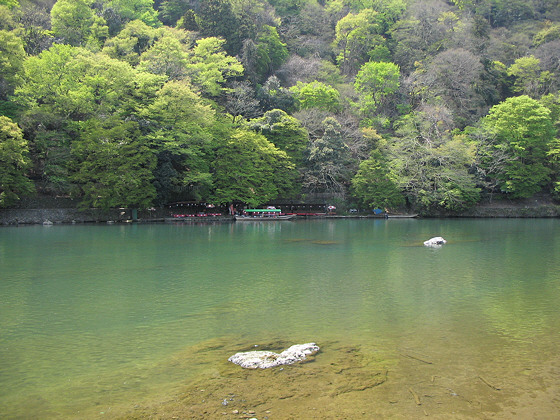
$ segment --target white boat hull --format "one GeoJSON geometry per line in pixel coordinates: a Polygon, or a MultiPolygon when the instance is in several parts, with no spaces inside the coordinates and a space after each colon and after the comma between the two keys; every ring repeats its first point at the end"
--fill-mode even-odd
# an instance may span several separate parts
{"type": "Polygon", "coordinates": [[[256,217],[248,216],[235,216],[235,220],[238,221],[269,221],[288,220],[292,219],[296,217],[295,215],[281,215],[277,216],[254,216],[256,217]]]}

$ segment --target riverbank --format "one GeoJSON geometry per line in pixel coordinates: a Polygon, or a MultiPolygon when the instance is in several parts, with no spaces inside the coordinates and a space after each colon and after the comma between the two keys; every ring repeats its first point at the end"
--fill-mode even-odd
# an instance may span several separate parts
{"type": "MultiPolygon", "coordinates": [[[[61,197],[42,196],[29,198],[21,202],[17,208],[0,209],[0,225],[39,224],[50,222],[57,224],[88,223],[128,223],[133,221],[133,215],[132,210],[123,208],[103,210],[99,209],[78,210],[76,201],[69,198],[61,197]]],[[[495,199],[482,202],[476,206],[461,213],[441,213],[421,214],[422,217],[446,217],[481,218],[551,218],[560,217],[560,204],[548,196],[539,195],[529,199],[519,200],[495,199]]],[[[174,217],[173,212],[168,208],[162,208],[141,209],[137,210],[137,221],[143,223],[153,223],[170,221],[186,223],[231,222],[233,218],[226,215],[207,217],[174,217]]],[[[380,218],[371,214],[360,213],[345,215],[323,215],[319,217],[332,218],[380,218]]]]}

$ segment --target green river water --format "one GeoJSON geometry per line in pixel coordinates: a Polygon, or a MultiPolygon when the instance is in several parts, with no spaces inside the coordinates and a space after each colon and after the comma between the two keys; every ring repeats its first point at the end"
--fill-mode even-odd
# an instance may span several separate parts
{"type": "Polygon", "coordinates": [[[239,418],[247,409],[254,418],[425,418],[558,418],[560,403],[560,219],[425,220],[341,219],[333,220],[201,224],[30,226],[0,228],[0,419],[97,418],[239,418]],[[264,371],[247,371],[227,362],[228,355],[257,346],[275,348],[314,341],[322,348],[311,363],[264,371]],[[449,242],[439,249],[424,247],[422,241],[440,235],[449,242]],[[382,379],[374,384],[368,382],[372,376],[382,379]]]}

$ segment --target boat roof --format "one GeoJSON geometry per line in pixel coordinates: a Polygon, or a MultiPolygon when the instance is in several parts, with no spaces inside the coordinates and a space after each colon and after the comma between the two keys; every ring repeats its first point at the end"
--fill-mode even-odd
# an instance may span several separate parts
{"type": "Polygon", "coordinates": [[[246,209],[243,211],[248,212],[281,212],[281,209],[246,209]]]}

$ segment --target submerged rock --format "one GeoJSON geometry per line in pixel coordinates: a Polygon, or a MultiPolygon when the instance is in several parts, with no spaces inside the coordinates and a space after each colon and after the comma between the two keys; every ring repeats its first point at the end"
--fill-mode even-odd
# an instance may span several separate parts
{"type": "Polygon", "coordinates": [[[314,354],[319,351],[320,348],[314,343],[307,343],[292,346],[280,353],[277,353],[269,351],[253,351],[236,353],[227,360],[244,368],[255,369],[259,368],[263,369],[283,365],[289,365],[306,359],[306,356],[314,354]]]}
{"type": "Polygon", "coordinates": [[[426,241],[424,241],[424,245],[426,246],[433,247],[439,247],[446,243],[447,241],[442,237],[434,237],[426,241]]]}

